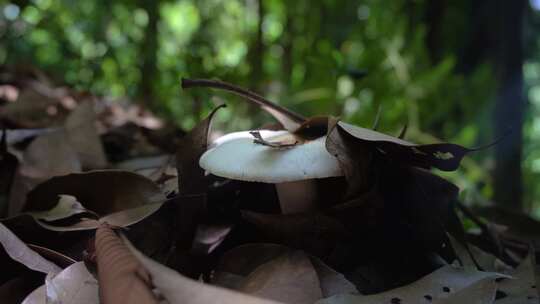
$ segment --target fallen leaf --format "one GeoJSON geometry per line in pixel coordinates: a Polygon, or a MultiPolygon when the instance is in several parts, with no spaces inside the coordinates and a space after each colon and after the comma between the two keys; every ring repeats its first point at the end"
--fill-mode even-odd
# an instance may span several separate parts
{"type": "Polygon", "coordinates": [[[357,145],[371,145],[380,153],[386,157],[398,162],[427,169],[434,167],[444,171],[452,171],[457,169],[463,157],[468,153],[475,150],[466,148],[456,144],[446,143],[419,145],[388,135],[372,130],[360,127],[339,121],[337,126],[357,139],[357,145]]]}
{"type": "Polygon", "coordinates": [[[56,128],[39,128],[37,129],[10,129],[7,133],[7,144],[9,145],[13,145],[26,140],[45,134],[59,130],[56,128]]]}
{"type": "Polygon", "coordinates": [[[43,257],[57,265],[61,268],[64,269],[77,262],[73,259],[63,254],[48,248],[28,243],[27,246],[31,249],[36,252],[43,257]]]}
{"type": "Polygon", "coordinates": [[[33,140],[25,151],[23,155],[22,169],[23,175],[35,178],[46,179],[55,176],[63,175],[82,171],[82,166],[76,151],[70,143],[66,140],[67,134],[62,128],[60,130],[42,135],[33,140]]]}
{"type": "Polygon", "coordinates": [[[98,283],[92,274],[88,272],[83,262],[77,262],[57,274],[50,274],[46,277],[45,284],[28,295],[22,304],[43,304],[50,303],[73,304],[99,304],[98,291],[98,283]]]}
{"type": "Polygon", "coordinates": [[[458,268],[451,265],[447,265],[411,284],[381,293],[372,295],[338,295],[318,301],[317,304],[369,304],[392,303],[423,303],[438,300],[449,296],[483,280],[494,279],[507,276],[501,274],[489,272],[483,272],[458,268]]]}
{"type": "Polygon", "coordinates": [[[142,264],[150,274],[151,282],[169,303],[202,304],[213,303],[217,301],[221,304],[235,304],[239,303],[246,304],[275,304],[280,303],[271,300],[263,299],[222,288],[202,283],[188,278],[169,268],[154,261],[143,255],[128,243],[126,244],[131,252],[142,264]]]}
{"type": "Polygon", "coordinates": [[[144,177],[131,172],[116,170],[103,170],[84,173],[67,175],[53,178],[39,185],[28,194],[24,211],[34,214],[38,212],[49,215],[56,208],[66,215],[74,211],[58,205],[58,196],[62,194],[75,197],[84,208],[100,216],[99,220],[83,218],[78,222],[65,225],[46,222],[41,219],[36,220],[39,224],[47,229],[58,231],[69,231],[93,229],[97,228],[100,222],[107,222],[112,225],[123,227],[136,223],[159,209],[166,198],[155,183],[144,177]]]}
{"type": "Polygon", "coordinates": [[[24,265],[30,269],[44,273],[58,273],[61,269],[57,266],[44,258],[31,249],[7,228],[4,224],[0,223],[0,242],[10,257],[14,260],[24,265]]]}
{"type": "Polygon", "coordinates": [[[344,275],[334,270],[317,258],[311,256],[311,260],[319,278],[322,293],[323,297],[330,297],[339,294],[354,293],[358,293],[358,291],[353,283],[346,279],[344,275]]]}
{"type": "Polygon", "coordinates": [[[476,304],[492,304],[495,299],[497,288],[496,282],[493,279],[489,278],[487,279],[481,280],[452,294],[445,298],[439,298],[432,302],[435,304],[461,304],[465,303],[476,304]]]}
{"type": "Polygon", "coordinates": [[[19,304],[35,289],[42,284],[43,280],[43,274],[33,272],[29,270],[25,271],[22,271],[18,276],[11,279],[0,286],[0,299],[2,300],[2,304],[19,304]]]}
{"type": "Polygon", "coordinates": [[[67,138],[65,138],[73,148],[77,154],[83,168],[88,169],[99,169],[103,168],[107,165],[107,161],[102,143],[95,124],[96,122],[96,114],[93,107],[93,103],[89,100],[87,100],[78,105],[69,115],[65,122],[65,127],[67,138]]]}
{"type": "MultiPolygon", "coordinates": [[[[240,289],[249,275],[263,265],[267,264],[276,259],[281,257],[294,255],[295,250],[282,245],[266,243],[253,243],[239,246],[228,251],[223,254],[216,268],[212,283],[222,286],[236,289],[240,289]]],[[[352,283],[347,280],[343,275],[335,271],[325,264],[319,259],[313,256],[308,257],[317,275],[321,292],[323,297],[328,297],[337,294],[358,292],[352,283]]]]}
{"type": "Polygon", "coordinates": [[[498,288],[501,293],[502,298],[497,301],[497,303],[507,304],[530,303],[539,303],[539,298],[537,292],[535,273],[537,267],[535,262],[534,251],[531,251],[516,269],[506,272],[511,278],[501,280],[498,284],[498,288]]]}
{"type": "Polygon", "coordinates": [[[273,142],[264,139],[261,135],[259,131],[252,131],[248,132],[254,137],[254,143],[274,148],[288,148],[293,147],[299,143],[295,140],[290,142],[284,141],[271,141],[273,142]]]}
{"type": "Polygon", "coordinates": [[[208,140],[209,132],[211,129],[212,119],[217,111],[226,105],[220,105],[213,110],[204,120],[200,122],[189,132],[179,140],[176,156],[176,162],[178,177],[178,188],[179,194],[176,198],[177,207],[177,213],[171,238],[176,241],[175,248],[175,254],[167,264],[170,265],[175,265],[175,269],[182,269],[181,272],[194,278],[199,277],[200,271],[198,263],[194,263],[191,250],[193,246],[193,242],[198,224],[207,211],[207,199],[206,194],[208,190],[208,182],[205,176],[204,170],[199,166],[199,159],[206,150],[209,144],[208,140]]]}
{"type": "Polygon", "coordinates": [[[336,157],[343,172],[347,180],[348,187],[346,197],[351,198],[365,192],[374,181],[370,178],[370,166],[372,162],[372,152],[367,145],[362,145],[354,143],[354,137],[347,133],[341,128],[337,127],[338,120],[334,118],[328,118],[328,133],[326,137],[325,146],[330,154],[336,157]]]}
{"type": "Polygon", "coordinates": [[[77,201],[77,198],[71,195],[66,195],[60,194],[58,202],[55,207],[49,210],[45,211],[27,212],[38,220],[53,221],[66,218],[76,214],[87,212],[89,211],[83,207],[80,202],[77,201]]]}
{"type": "Polygon", "coordinates": [[[266,214],[247,211],[242,211],[242,216],[246,221],[255,225],[259,230],[273,241],[290,247],[304,250],[308,253],[327,261],[332,265],[336,263],[343,262],[342,249],[350,244],[351,236],[346,228],[336,220],[330,217],[320,214],[300,214],[284,215],[266,214]]]}
{"type": "Polygon", "coordinates": [[[245,278],[239,288],[240,291],[264,298],[292,304],[311,304],[322,297],[322,292],[320,286],[319,279],[313,265],[308,257],[300,251],[290,251],[274,259],[259,266],[245,278]]]}
{"type": "Polygon", "coordinates": [[[8,132],[4,129],[2,132],[0,143],[0,217],[4,217],[7,213],[10,196],[10,190],[14,180],[16,171],[18,166],[18,159],[12,154],[8,152],[8,147],[7,140],[8,132]]]}
{"type": "Polygon", "coordinates": [[[46,85],[40,84],[38,88],[35,84],[20,91],[17,101],[9,103],[0,110],[0,117],[17,125],[27,128],[33,128],[48,127],[58,123],[65,115],[65,113],[56,113],[59,115],[49,115],[46,110],[50,107],[54,107],[60,103],[59,96],[53,96],[56,94],[52,94],[54,89],[46,87],[46,85]]]}
{"type": "Polygon", "coordinates": [[[9,205],[8,216],[18,215],[23,208],[26,199],[26,195],[38,184],[54,176],[59,176],[82,171],[82,166],[76,152],[66,140],[66,133],[62,128],[58,130],[39,136],[31,142],[23,154],[21,166],[16,173],[11,192],[9,205]]]}
{"type": "Polygon", "coordinates": [[[217,111],[226,105],[220,105],[213,110],[208,116],[183,137],[179,140],[178,149],[176,154],[177,172],[178,170],[179,183],[178,187],[180,195],[188,195],[205,193],[207,186],[204,177],[204,170],[200,167],[198,163],[201,156],[208,148],[208,135],[211,128],[212,120],[213,117],[217,111]]]}
{"type": "Polygon", "coordinates": [[[227,224],[216,225],[203,224],[199,224],[196,231],[194,238],[193,244],[192,251],[199,254],[207,254],[211,253],[214,249],[222,243],[226,237],[231,231],[233,225],[227,224]]]}

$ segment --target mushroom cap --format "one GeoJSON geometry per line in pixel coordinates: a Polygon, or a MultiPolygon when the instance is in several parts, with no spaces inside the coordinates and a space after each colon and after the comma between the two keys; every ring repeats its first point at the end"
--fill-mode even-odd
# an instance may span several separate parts
{"type": "MultiPolygon", "coordinates": [[[[326,136],[312,140],[304,141],[298,140],[299,144],[289,147],[277,148],[255,143],[252,135],[246,132],[235,132],[235,136],[225,135],[226,140],[215,140],[219,144],[203,153],[199,161],[199,165],[211,174],[232,179],[255,182],[278,183],[328,177],[343,176],[338,160],[327,151],[325,147],[326,136]]],[[[284,140],[293,141],[297,138],[292,134],[286,131],[258,130],[265,141],[278,142],[284,140]]]]}

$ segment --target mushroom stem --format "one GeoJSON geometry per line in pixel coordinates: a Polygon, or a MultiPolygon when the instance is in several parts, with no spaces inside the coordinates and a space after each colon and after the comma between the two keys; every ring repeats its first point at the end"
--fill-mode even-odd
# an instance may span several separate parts
{"type": "Polygon", "coordinates": [[[306,179],[308,180],[303,180],[291,182],[277,183],[275,185],[279,200],[282,213],[285,214],[304,213],[315,209],[316,205],[315,205],[317,196],[316,185],[316,181],[313,179],[306,179]]]}

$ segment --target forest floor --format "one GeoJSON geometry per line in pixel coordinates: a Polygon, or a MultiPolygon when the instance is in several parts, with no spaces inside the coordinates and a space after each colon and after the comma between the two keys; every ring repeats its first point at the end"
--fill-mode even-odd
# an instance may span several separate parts
{"type": "Polygon", "coordinates": [[[433,173],[432,168],[447,171],[459,170],[460,160],[473,150],[451,143],[415,144],[404,140],[406,129],[397,137],[367,129],[345,123],[329,116],[307,118],[270,102],[256,94],[224,82],[183,79],[182,88],[202,87],[227,90],[245,97],[247,101],[276,118],[263,128],[223,135],[210,127],[213,116],[219,115],[220,105],[190,131],[179,130],[137,105],[119,103],[54,84],[38,73],[28,75],[6,74],[0,89],[0,120],[1,124],[0,167],[0,297],[3,303],[183,303],[196,304],[217,303],[366,304],[377,303],[539,303],[538,283],[540,270],[536,262],[540,248],[540,223],[525,215],[493,207],[474,208],[463,205],[458,199],[459,187],[433,173]]]}

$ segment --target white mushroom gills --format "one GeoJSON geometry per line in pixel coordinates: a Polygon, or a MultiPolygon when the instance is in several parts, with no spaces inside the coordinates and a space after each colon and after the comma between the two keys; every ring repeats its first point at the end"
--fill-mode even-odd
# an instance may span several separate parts
{"type": "MultiPolygon", "coordinates": [[[[325,149],[325,136],[313,140],[303,141],[299,140],[298,144],[292,147],[282,148],[276,148],[254,143],[253,136],[247,131],[228,134],[216,140],[214,146],[203,154],[199,161],[200,166],[208,172],[215,175],[232,179],[253,182],[275,183],[283,214],[308,211],[314,204],[316,197],[315,179],[340,176],[344,176],[336,158],[325,149]]],[[[286,131],[259,130],[262,137],[269,142],[278,142],[284,140],[290,141],[295,139],[294,135],[286,131]]]]}

